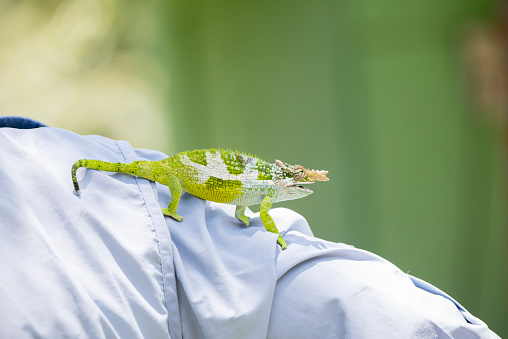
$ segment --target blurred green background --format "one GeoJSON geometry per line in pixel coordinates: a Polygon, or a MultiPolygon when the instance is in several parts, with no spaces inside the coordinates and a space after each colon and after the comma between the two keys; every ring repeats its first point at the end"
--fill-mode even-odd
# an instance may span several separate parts
{"type": "Polygon", "coordinates": [[[508,335],[508,241],[506,229],[506,181],[508,97],[507,79],[508,21],[501,1],[474,0],[426,1],[318,0],[313,2],[296,0],[256,1],[153,0],[144,2],[124,0],[0,0],[0,114],[26,116],[83,134],[99,134],[129,141],[134,147],[158,149],[169,154],[193,148],[228,147],[257,154],[272,163],[276,159],[312,168],[329,170],[330,182],[314,185],[314,196],[274,206],[292,208],[307,218],[316,236],[332,241],[347,243],[379,254],[402,269],[444,290],[503,337],[508,335]]]}

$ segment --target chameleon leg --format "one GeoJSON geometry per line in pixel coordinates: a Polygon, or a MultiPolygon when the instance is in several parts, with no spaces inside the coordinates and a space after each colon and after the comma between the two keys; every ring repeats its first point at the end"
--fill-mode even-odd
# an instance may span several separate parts
{"type": "Polygon", "coordinates": [[[181,216],[176,213],[182,191],[181,185],[178,179],[174,175],[170,175],[164,180],[159,181],[160,183],[168,186],[170,190],[171,194],[171,200],[169,204],[167,209],[162,209],[163,214],[172,218],[178,221],[182,221],[183,220],[182,216],[181,216]]]}
{"type": "Polygon", "coordinates": [[[272,205],[275,192],[274,190],[270,190],[270,192],[266,195],[261,204],[260,215],[263,224],[267,230],[271,232],[279,235],[277,241],[284,251],[287,247],[287,244],[283,239],[278,230],[272,217],[268,213],[272,205]]]}
{"type": "Polygon", "coordinates": [[[237,205],[236,208],[235,213],[235,217],[240,220],[244,222],[247,227],[249,224],[249,217],[245,215],[246,206],[241,206],[237,205]]]}

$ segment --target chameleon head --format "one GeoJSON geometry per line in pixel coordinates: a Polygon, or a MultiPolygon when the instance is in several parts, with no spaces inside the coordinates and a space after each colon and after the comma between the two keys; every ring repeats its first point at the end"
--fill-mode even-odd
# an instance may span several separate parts
{"type": "Polygon", "coordinates": [[[281,179],[279,182],[284,189],[284,198],[280,200],[289,200],[301,198],[313,193],[313,191],[301,185],[314,183],[316,181],[327,181],[330,179],[326,177],[328,171],[316,170],[312,169],[312,170],[307,169],[299,165],[291,165],[276,159],[276,165],[281,171],[281,179]]]}

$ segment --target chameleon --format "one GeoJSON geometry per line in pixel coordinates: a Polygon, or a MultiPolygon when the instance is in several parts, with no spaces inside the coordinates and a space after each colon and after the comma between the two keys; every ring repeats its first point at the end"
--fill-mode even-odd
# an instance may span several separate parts
{"type": "Polygon", "coordinates": [[[171,194],[171,199],[167,208],[162,209],[162,214],[180,222],[184,218],[176,213],[182,190],[202,199],[215,202],[236,205],[235,217],[248,227],[250,218],[244,214],[247,206],[261,204],[260,217],[265,229],[278,235],[277,243],[285,250],[287,246],[269,213],[273,203],[302,198],[311,194],[312,190],[302,186],[317,181],[328,181],[327,175],[328,171],[316,170],[309,170],[299,165],[291,165],[278,160],[273,163],[266,162],[256,156],[226,149],[213,149],[208,149],[185,151],[159,161],[135,161],[131,163],[115,163],[89,159],[82,159],[75,162],[72,168],[72,180],[76,194],[80,196],[80,190],[76,176],[78,168],[83,167],[96,170],[123,173],[147,179],[168,186],[171,194]]]}

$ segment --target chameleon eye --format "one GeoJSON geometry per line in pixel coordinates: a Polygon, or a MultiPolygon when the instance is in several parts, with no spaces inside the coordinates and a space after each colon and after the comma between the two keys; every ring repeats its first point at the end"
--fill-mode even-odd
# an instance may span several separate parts
{"type": "Polygon", "coordinates": [[[305,176],[303,170],[299,169],[294,175],[294,179],[295,181],[299,181],[303,180],[305,176]]]}

